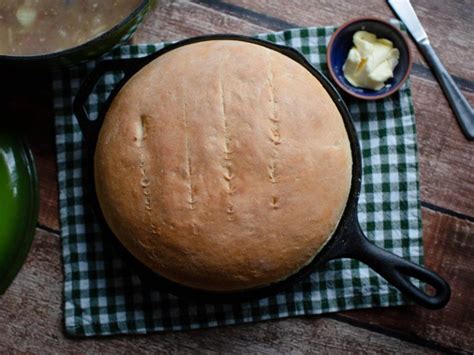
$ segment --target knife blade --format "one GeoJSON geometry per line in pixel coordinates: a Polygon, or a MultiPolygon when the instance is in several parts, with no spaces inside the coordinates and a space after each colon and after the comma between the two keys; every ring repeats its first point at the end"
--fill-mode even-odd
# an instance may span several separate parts
{"type": "Polygon", "coordinates": [[[415,41],[418,47],[432,69],[446,96],[466,138],[470,140],[474,140],[474,111],[467,100],[463,95],[448,72],[439,59],[429,41],[428,37],[417,16],[409,0],[387,0],[389,5],[402,21],[415,41]]]}
{"type": "Polygon", "coordinates": [[[395,12],[405,25],[410,33],[417,43],[424,40],[428,40],[428,37],[418,18],[411,5],[409,0],[388,0],[389,4],[395,12]]]}

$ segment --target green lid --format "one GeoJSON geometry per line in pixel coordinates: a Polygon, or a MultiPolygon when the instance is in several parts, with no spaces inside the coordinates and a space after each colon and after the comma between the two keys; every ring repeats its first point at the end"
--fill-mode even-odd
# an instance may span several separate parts
{"type": "Polygon", "coordinates": [[[38,216],[38,182],[33,157],[25,140],[16,133],[2,131],[0,135],[0,295],[4,293],[19,271],[25,260],[31,245],[35,230],[38,216]]]}

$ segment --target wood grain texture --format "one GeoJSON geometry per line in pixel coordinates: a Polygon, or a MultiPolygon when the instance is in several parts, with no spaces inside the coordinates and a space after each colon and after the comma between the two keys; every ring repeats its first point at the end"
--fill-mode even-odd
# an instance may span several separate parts
{"type": "MultiPolygon", "coordinates": [[[[474,180],[473,176],[474,166],[474,143],[466,140],[438,84],[430,80],[412,76],[412,93],[414,102],[419,153],[420,179],[420,186],[421,200],[472,216],[474,215],[474,180]]],[[[466,97],[474,100],[474,94],[465,92],[466,97]]]]}
{"type": "Polygon", "coordinates": [[[59,230],[58,204],[58,195],[57,172],[55,157],[55,150],[53,122],[48,113],[47,119],[38,121],[37,124],[31,125],[28,130],[28,137],[36,163],[37,171],[39,179],[40,205],[39,218],[38,223],[51,229],[57,231],[59,230]],[[37,132],[42,132],[48,139],[40,138],[37,132]],[[47,124],[47,131],[43,128],[40,129],[36,126],[41,125],[44,127],[45,123],[47,124]]]}
{"type": "Polygon", "coordinates": [[[242,33],[253,34],[266,31],[267,29],[256,24],[246,22],[243,27],[243,20],[222,14],[215,10],[196,4],[191,3],[187,1],[179,0],[177,1],[161,1],[152,14],[150,14],[134,36],[132,42],[135,43],[152,43],[156,42],[177,40],[209,33],[242,33]]]}
{"type": "MultiPolygon", "coordinates": [[[[424,0],[413,0],[412,4],[424,27],[434,47],[450,73],[474,81],[474,65],[471,59],[474,42],[474,15],[473,1],[450,0],[448,5],[438,1],[424,0]]],[[[278,0],[255,1],[251,0],[229,0],[224,2],[248,9],[269,16],[280,19],[297,26],[336,25],[354,18],[372,16],[387,20],[395,17],[385,0],[358,0],[354,1],[334,0],[325,0],[313,1],[297,0],[287,1],[284,5],[278,0]]],[[[220,1],[194,0],[200,3],[207,3],[215,9],[220,1]]],[[[276,29],[283,29],[276,21],[276,29]]]]}
{"type": "Polygon", "coordinates": [[[58,236],[38,229],[31,252],[24,267],[11,287],[0,299],[0,352],[5,353],[19,352],[42,353],[46,348],[49,353],[99,352],[128,353],[162,352],[185,353],[205,352],[230,353],[244,353],[248,352],[261,353],[353,352],[364,353],[436,353],[433,349],[381,333],[354,326],[329,317],[309,317],[263,322],[252,324],[186,332],[171,332],[146,336],[122,336],[82,339],[67,338],[63,333],[62,306],[62,266],[60,262],[60,241],[58,236]]]}
{"type": "Polygon", "coordinates": [[[345,317],[355,320],[406,334],[420,337],[443,345],[453,349],[462,349],[474,352],[474,309],[472,305],[474,278],[473,267],[474,244],[472,239],[474,235],[474,223],[451,217],[432,211],[423,209],[423,221],[425,249],[425,260],[426,266],[436,271],[446,279],[452,288],[451,300],[445,308],[439,311],[431,311],[418,307],[407,307],[387,309],[354,311],[342,313],[345,317]]]}

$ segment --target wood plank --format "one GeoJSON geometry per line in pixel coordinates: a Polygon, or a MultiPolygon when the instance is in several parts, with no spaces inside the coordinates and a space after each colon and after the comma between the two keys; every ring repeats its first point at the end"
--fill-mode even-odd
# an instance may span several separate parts
{"type": "MultiPolygon", "coordinates": [[[[474,144],[467,141],[462,132],[441,90],[438,85],[429,80],[412,77],[412,91],[415,108],[416,117],[417,139],[419,148],[420,186],[421,200],[468,215],[474,216],[474,181],[472,173],[474,169],[474,144]]],[[[467,97],[474,101],[474,93],[465,93],[467,97]]]]}
{"type": "MultiPolygon", "coordinates": [[[[429,37],[431,44],[435,49],[441,60],[451,74],[466,79],[474,81],[474,62],[468,58],[472,55],[472,49],[474,45],[474,13],[473,3],[460,0],[440,2],[429,0],[412,0],[413,6],[429,37]]],[[[471,99],[471,105],[474,103],[471,99]]]]}
{"type": "Polygon", "coordinates": [[[445,308],[439,311],[430,311],[417,306],[388,309],[380,309],[353,311],[341,313],[345,317],[401,333],[427,339],[453,349],[461,349],[474,352],[474,309],[472,305],[472,286],[474,282],[474,262],[472,258],[474,254],[474,244],[472,240],[474,233],[474,223],[451,217],[432,211],[423,209],[423,221],[426,265],[437,272],[445,278],[452,287],[452,299],[445,308]]]}
{"type": "MultiPolygon", "coordinates": [[[[428,0],[412,0],[413,5],[428,34],[431,41],[437,52],[450,73],[474,81],[474,65],[471,59],[474,37],[470,34],[474,33],[474,12],[466,9],[469,5],[462,1],[453,1],[438,3],[428,0]]],[[[381,0],[375,0],[365,1],[361,0],[348,2],[343,0],[324,0],[316,2],[302,0],[288,1],[283,7],[281,2],[270,0],[259,1],[245,0],[229,0],[224,2],[246,8],[256,12],[280,19],[299,26],[330,25],[337,25],[354,18],[372,16],[387,20],[395,17],[386,2],[381,0]]],[[[197,0],[202,3],[213,3],[216,8],[221,1],[197,0]]],[[[278,29],[285,29],[276,23],[278,29]]]]}
{"type": "Polygon", "coordinates": [[[38,223],[51,229],[57,231],[59,230],[58,199],[58,193],[57,172],[55,148],[55,138],[53,123],[53,117],[49,115],[37,117],[37,123],[31,125],[27,131],[29,141],[35,160],[39,180],[40,206],[39,218],[38,223]],[[47,126],[47,132],[42,128],[37,127],[40,123],[47,126]]]}
{"type": "Polygon", "coordinates": [[[266,31],[267,29],[256,24],[249,23],[233,17],[222,14],[214,10],[184,1],[181,0],[177,1],[160,1],[152,14],[148,16],[133,38],[133,43],[150,43],[183,39],[189,37],[212,33],[242,33],[253,34],[266,31]]]}
{"type": "Polygon", "coordinates": [[[435,353],[433,349],[358,327],[326,317],[310,317],[264,322],[253,324],[184,332],[171,332],[146,336],[128,336],[97,338],[85,340],[67,338],[63,332],[62,307],[62,267],[60,261],[60,241],[57,235],[38,230],[30,254],[24,267],[10,288],[0,299],[0,348],[3,353],[22,352],[40,353],[47,349],[48,352],[82,352],[86,349],[91,352],[135,353],[156,352],[214,352],[241,353],[251,351],[257,353],[293,353],[322,352],[407,353],[435,353]]]}
{"type": "MultiPolygon", "coordinates": [[[[474,180],[471,176],[474,169],[474,144],[467,143],[438,84],[429,77],[412,75],[413,93],[415,105],[420,156],[421,196],[424,201],[468,215],[474,215],[474,199],[470,198],[474,193],[474,180]],[[451,173],[455,170],[456,174],[451,173]]],[[[248,35],[271,30],[257,27],[248,18],[245,14],[231,14],[221,13],[211,7],[206,9],[206,5],[201,0],[198,4],[185,2],[161,2],[136,35],[135,42],[156,42],[166,39],[179,39],[207,33],[228,32],[237,32],[248,35]],[[185,19],[192,18],[192,30],[185,19]],[[225,28],[219,27],[222,23],[226,24],[225,28]]],[[[238,0],[238,4],[257,10],[266,11],[271,15],[280,15],[286,20],[296,19],[307,25],[317,23],[320,18],[323,24],[330,24],[341,18],[340,13],[347,13],[353,10],[353,4],[334,2],[336,11],[327,9],[333,2],[323,1],[316,5],[311,2],[287,2],[284,14],[274,1],[248,2],[238,0]]],[[[466,96],[474,102],[474,93],[465,91],[466,96]]],[[[386,7],[380,14],[390,17],[386,7]]],[[[267,26],[272,24],[262,20],[261,24],[267,26]]]]}

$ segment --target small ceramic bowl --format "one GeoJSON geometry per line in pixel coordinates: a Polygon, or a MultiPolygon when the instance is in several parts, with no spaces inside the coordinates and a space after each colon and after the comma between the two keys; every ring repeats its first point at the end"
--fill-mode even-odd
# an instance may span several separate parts
{"type": "Polygon", "coordinates": [[[330,76],[337,86],[350,95],[365,100],[375,100],[384,98],[396,92],[401,86],[407,78],[411,70],[413,59],[407,40],[400,30],[389,23],[385,21],[374,18],[357,18],[346,23],[339,27],[332,36],[329,43],[327,51],[327,60],[330,76]],[[353,46],[353,34],[360,30],[364,30],[373,33],[379,38],[385,38],[393,42],[395,48],[398,48],[400,55],[399,62],[394,71],[394,76],[386,82],[386,84],[381,90],[374,90],[356,87],[350,84],[345,78],[343,72],[343,66],[350,50],[353,46]]]}

